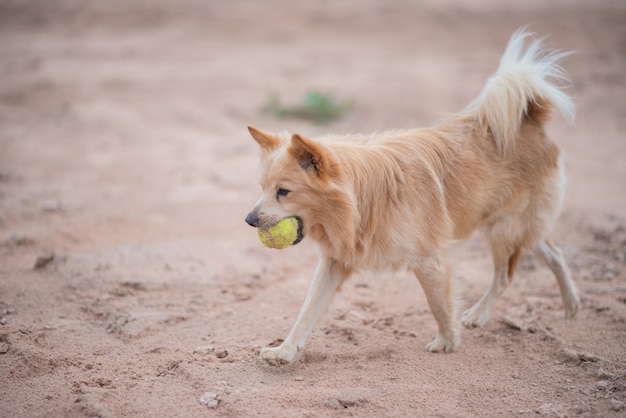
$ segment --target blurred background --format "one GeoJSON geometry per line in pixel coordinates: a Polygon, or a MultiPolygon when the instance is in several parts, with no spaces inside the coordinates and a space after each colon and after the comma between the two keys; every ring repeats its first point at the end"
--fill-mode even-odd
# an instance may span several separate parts
{"type": "MultiPolygon", "coordinates": [[[[600,337],[607,340],[599,354],[605,371],[625,364],[626,342],[620,298],[624,298],[626,178],[626,3],[618,0],[583,1],[411,0],[381,1],[168,1],[0,0],[0,353],[0,416],[36,416],[47,408],[55,415],[129,416],[136,414],[195,415],[200,394],[212,387],[227,415],[253,414],[264,399],[273,399],[293,374],[267,376],[256,359],[256,349],[287,333],[296,316],[315,264],[315,248],[307,242],[281,253],[263,248],[243,219],[258,197],[258,153],[245,125],[315,137],[327,132],[350,133],[427,126],[472,101],[496,67],[510,34],[523,25],[546,39],[547,46],[577,51],[563,63],[573,82],[566,90],[577,104],[577,121],[572,127],[556,116],[548,130],[566,154],[569,181],[564,214],[556,230],[583,290],[593,285],[611,291],[596,293],[616,316],[612,329],[601,317],[587,317],[576,326],[581,335],[593,328],[604,333],[571,339],[588,351],[600,337]],[[171,378],[167,396],[155,376],[171,378]],[[139,363],[122,361],[144,352],[139,363]]],[[[422,349],[435,330],[415,280],[385,285],[365,275],[339,301],[330,316],[334,331],[313,345],[313,368],[319,368],[328,354],[356,341],[380,354],[368,354],[374,376],[385,356],[380,339],[415,332],[406,344],[422,349]],[[354,329],[336,325],[337,318],[356,324],[354,329]]],[[[281,414],[326,413],[337,405],[370,406],[360,413],[407,415],[416,406],[407,401],[420,378],[407,374],[397,386],[376,386],[377,393],[349,394],[333,403],[333,386],[358,386],[353,378],[333,369],[336,379],[321,385],[320,406],[300,388],[282,392],[281,414]],[[383,396],[394,400],[396,408],[382,401],[383,396]]],[[[509,415],[538,398],[551,404],[553,413],[575,414],[577,405],[592,404],[591,414],[613,411],[609,401],[623,402],[623,388],[600,400],[592,394],[579,402],[555,391],[551,377],[504,406],[495,397],[473,404],[456,404],[442,409],[446,395],[434,395],[422,405],[429,414],[480,415],[487,409],[509,415]]],[[[465,295],[471,303],[482,293],[491,275],[490,259],[480,241],[473,240],[457,257],[467,265],[464,277],[473,280],[465,295]]],[[[554,281],[526,260],[526,275],[555,293],[554,281]]],[[[432,375],[433,382],[461,396],[466,381],[459,377],[457,386],[432,375]]],[[[538,343],[538,356],[553,365],[553,342],[538,343]]],[[[559,299],[551,295],[538,305],[558,317],[559,299]]],[[[571,372],[572,380],[593,384],[591,374],[571,372]]],[[[525,291],[515,284],[510,294],[513,301],[525,291]]],[[[467,350],[486,350],[468,337],[467,350]]]]}

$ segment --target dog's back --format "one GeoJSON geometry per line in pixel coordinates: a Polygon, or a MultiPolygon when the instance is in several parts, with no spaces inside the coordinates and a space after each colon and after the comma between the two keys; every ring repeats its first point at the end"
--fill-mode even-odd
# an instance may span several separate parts
{"type": "Polygon", "coordinates": [[[346,195],[355,200],[353,211],[359,215],[353,219],[355,230],[345,248],[354,248],[353,254],[339,255],[342,259],[353,258],[352,263],[360,267],[393,268],[404,266],[422,250],[429,251],[452,240],[467,238],[474,230],[482,227],[493,240],[502,241],[498,236],[502,230],[516,251],[534,245],[551,227],[559,212],[562,203],[564,179],[558,148],[547,136],[543,125],[556,107],[568,120],[574,117],[572,100],[548,80],[566,78],[557,63],[566,53],[545,51],[536,39],[525,52],[522,45],[529,34],[519,30],[511,39],[496,74],[489,80],[480,96],[459,115],[452,116],[435,128],[395,131],[372,135],[331,136],[318,140],[329,149],[348,180],[338,186],[347,188],[346,195]]]}

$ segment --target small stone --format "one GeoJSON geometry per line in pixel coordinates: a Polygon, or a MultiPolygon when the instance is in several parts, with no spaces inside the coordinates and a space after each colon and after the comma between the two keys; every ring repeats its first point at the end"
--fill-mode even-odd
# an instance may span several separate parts
{"type": "Polygon", "coordinates": [[[535,411],[537,414],[542,415],[552,415],[555,413],[554,412],[550,403],[545,403],[537,408],[535,411]]]}
{"type": "Polygon", "coordinates": [[[45,267],[47,265],[54,260],[55,256],[55,255],[52,251],[48,251],[43,254],[39,256],[36,260],[34,265],[34,269],[41,269],[45,267]]]}
{"type": "Polygon", "coordinates": [[[606,389],[608,388],[610,384],[608,381],[604,380],[601,380],[596,383],[596,387],[599,389],[606,389]]]}
{"type": "Polygon", "coordinates": [[[214,350],[214,348],[210,346],[198,346],[193,350],[193,354],[207,354],[214,350]]]}
{"type": "Polygon", "coordinates": [[[611,410],[617,412],[622,411],[624,408],[624,403],[620,401],[615,399],[611,399],[610,403],[611,407],[611,410]]]}
{"type": "Polygon", "coordinates": [[[95,380],[95,382],[98,386],[102,387],[106,387],[111,385],[112,384],[112,380],[107,378],[100,377],[95,380]]]}
{"type": "Polygon", "coordinates": [[[222,359],[228,356],[228,352],[227,350],[222,348],[223,349],[216,349],[215,352],[215,356],[220,359],[222,359]]]}
{"type": "Polygon", "coordinates": [[[212,409],[217,408],[217,407],[219,403],[218,394],[213,392],[205,392],[200,396],[199,401],[202,405],[206,405],[207,407],[212,409]]]}

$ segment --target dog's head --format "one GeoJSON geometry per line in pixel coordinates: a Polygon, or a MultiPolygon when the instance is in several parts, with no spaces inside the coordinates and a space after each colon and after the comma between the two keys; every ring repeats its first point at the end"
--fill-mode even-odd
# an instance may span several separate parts
{"type": "Polygon", "coordinates": [[[341,188],[343,174],[330,148],[316,141],[294,134],[290,137],[276,135],[248,126],[250,133],[261,149],[261,180],[262,196],[244,220],[250,225],[259,228],[267,228],[284,218],[294,216],[301,219],[303,236],[310,235],[319,242],[323,236],[329,235],[323,231],[333,227],[332,223],[350,221],[345,214],[336,219],[346,206],[344,193],[341,188]]]}

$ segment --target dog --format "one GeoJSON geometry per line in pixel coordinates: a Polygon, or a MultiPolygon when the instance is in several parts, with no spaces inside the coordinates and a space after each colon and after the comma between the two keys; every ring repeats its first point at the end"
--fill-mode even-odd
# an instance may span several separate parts
{"type": "Polygon", "coordinates": [[[368,135],[329,135],[315,139],[296,134],[273,134],[248,125],[249,132],[261,149],[261,197],[244,220],[253,227],[266,228],[286,217],[297,216],[302,222],[302,234],[318,245],[319,261],[308,294],[291,332],[279,346],[262,348],[260,358],[275,365],[293,362],[329,306],[334,295],[350,275],[361,270],[381,272],[409,269],[415,274],[424,291],[438,328],[436,336],[425,348],[431,352],[451,352],[459,346],[461,327],[481,327],[487,322],[496,301],[509,284],[524,250],[531,250],[544,260],[555,276],[560,289],[566,317],[574,317],[580,305],[579,296],[562,252],[548,237],[562,207],[565,178],[560,148],[546,135],[545,126],[555,109],[572,123],[575,113],[574,103],[560,86],[570,79],[559,63],[569,52],[548,49],[522,27],[512,35],[495,74],[489,78],[480,95],[459,113],[448,116],[435,127],[392,131],[368,135]],[[452,243],[468,238],[476,229],[484,233],[491,249],[495,275],[489,288],[476,304],[456,320],[457,290],[447,254],[452,243]]]}

